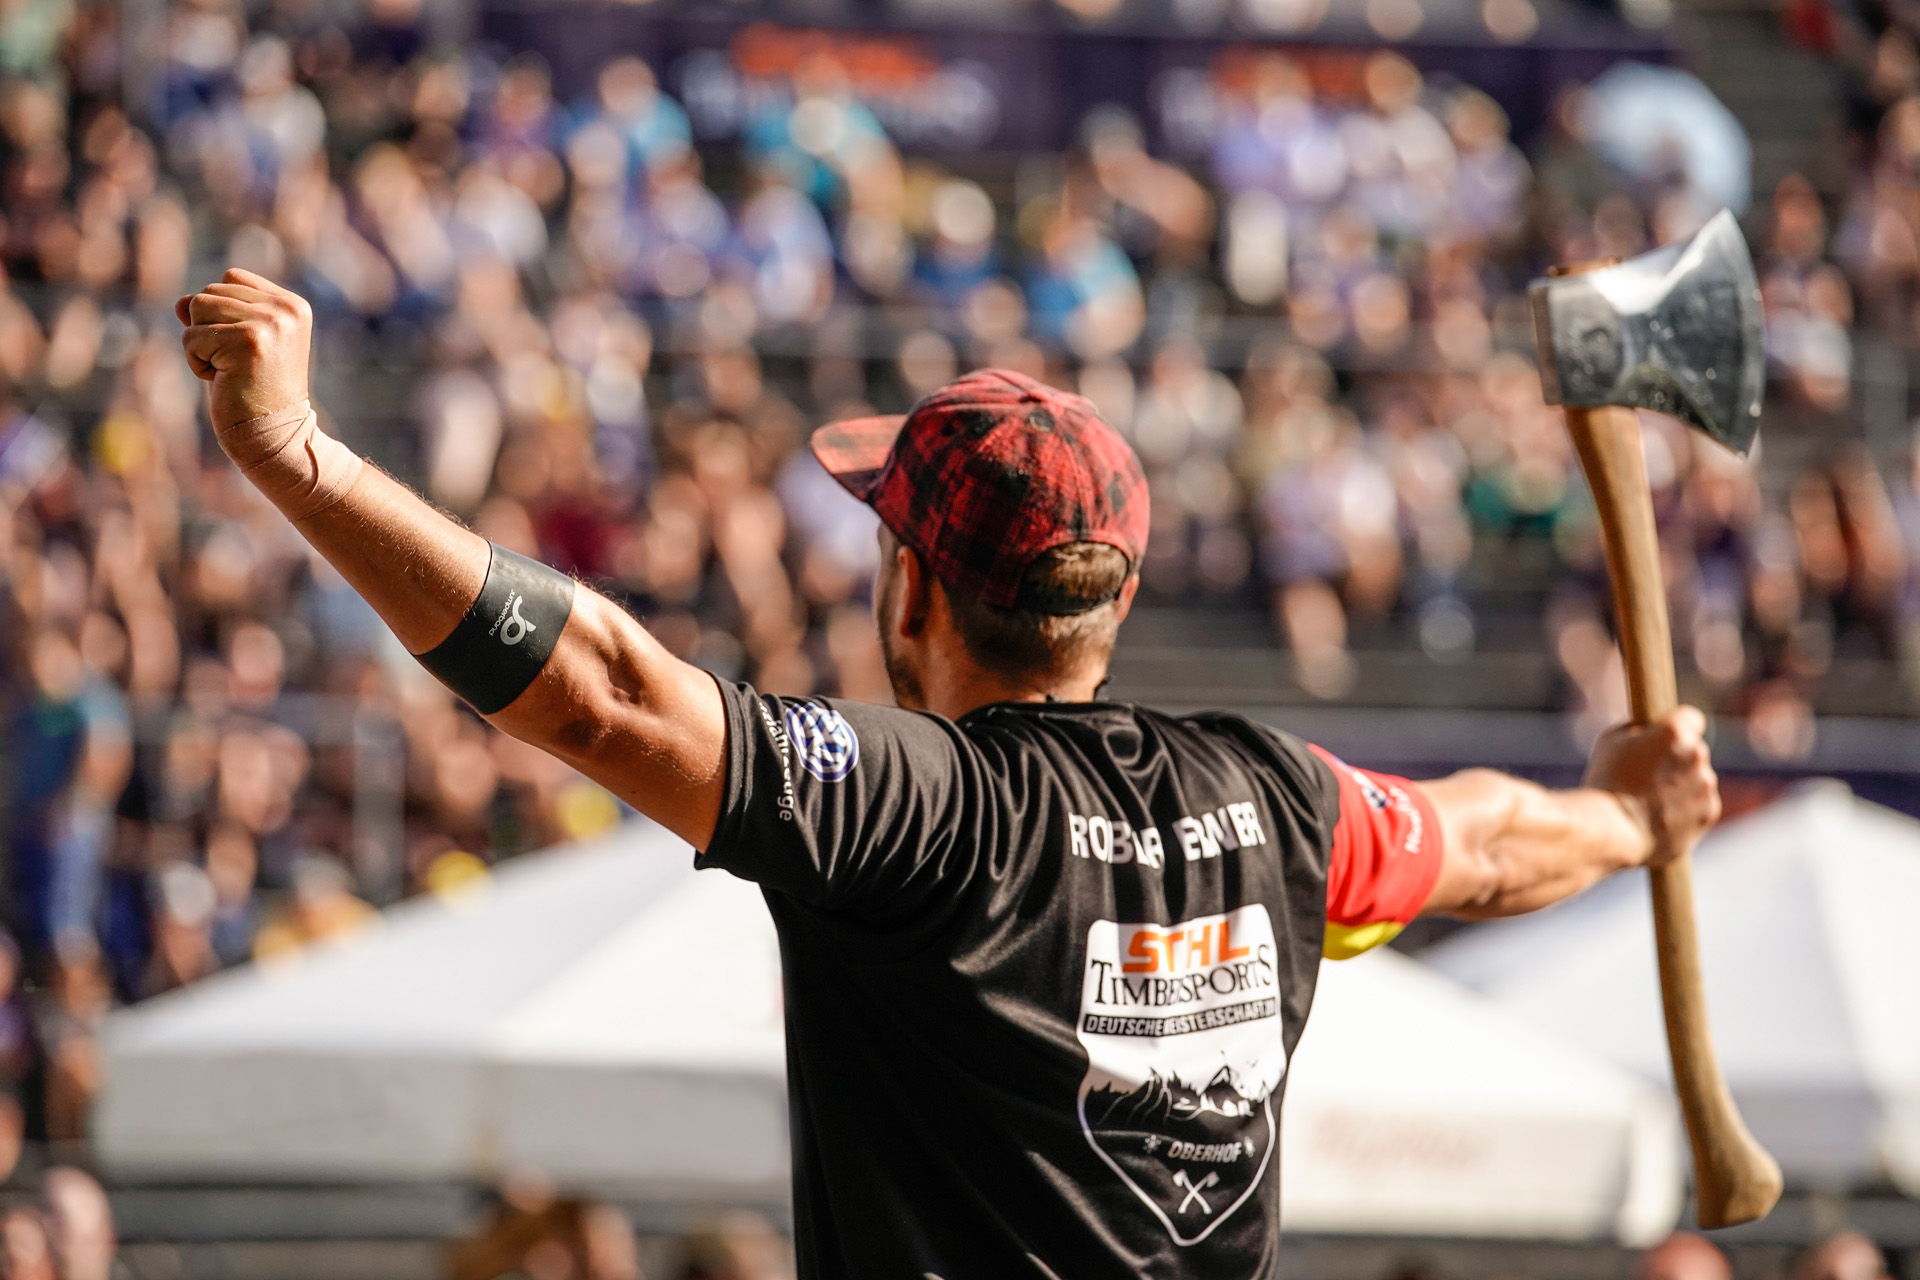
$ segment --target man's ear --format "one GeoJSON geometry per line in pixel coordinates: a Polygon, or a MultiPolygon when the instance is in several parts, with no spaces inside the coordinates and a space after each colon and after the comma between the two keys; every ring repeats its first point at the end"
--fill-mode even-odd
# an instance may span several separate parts
{"type": "Polygon", "coordinates": [[[1124,583],[1117,601],[1118,607],[1116,622],[1123,621],[1127,617],[1140,585],[1140,575],[1134,572],[1124,583]]]}
{"type": "Polygon", "coordinates": [[[899,594],[901,615],[896,624],[902,633],[909,636],[917,636],[924,630],[931,608],[935,580],[915,551],[904,543],[895,541],[895,570],[902,586],[899,594]]]}

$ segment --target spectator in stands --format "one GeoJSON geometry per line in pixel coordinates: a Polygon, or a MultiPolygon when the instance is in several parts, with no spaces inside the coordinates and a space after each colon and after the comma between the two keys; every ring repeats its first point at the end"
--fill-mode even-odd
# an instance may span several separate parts
{"type": "Polygon", "coordinates": [[[631,294],[651,294],[677,301],[697,299],[714,279],[717,264],[732,240],[732,227],[727,210],[701,179],[698,156],[690,150],[649,170],[644,200],[633,231],[634,255],[629,266],[615,278],[631,294]]]}
{"type": "Polygon", "coordinates": [[[977,183],[952,178],[938,185],[929,202],[930,242],[915,260],[914,279],[951,325],[957,319],[970,294],[999,274],[1000,267],[995,238],[997,214],[990,196],[977,183]]]}
{"type": "Polygon", "coordinates": [[[756,189],[741,206],[736,236],[724,274],[746,287],[741,299],[749,304],[741,338],[762,326],[772,328],[818,322],[832,305],[835,273],[832,235],[820,211],[775,168],[762,168],[756,189]]]}
{"type": "Polygon", "coordinates": [[[1215,203],[1204,187],[1181,167],[1151,157],[1138,121],[1119,107],[1098,107],[1082,126],[1090,174],[1104,208],[1099,216],[1114,229],[1119,244],[1139,266],[1151,266],[1187,262],[1203,256],[1212,239],[1215,203]]]}
{"type": "MultiPolygon", "coordinates": [[[[372,908],[351,893],[348,871],[335,858],[311,853],[299,859],[292,872],[292,892],[283,912],[262,925],[255,939],[254,956],[261,958],[281,958],[315,943],[343,937],[365,926],[373,915],[372,908]]],[[[210,886],[194,885],[192,891],[197,899],[191,908],[199,929],[204,931],[212,913],[210,886]]],[[[460,764],[472,763],[462,755],[460,764]]]]}
{"type": "Polygon", "coordinates": [[[854,94],[846,72],[829,54],[809,57],[792,75],[790,101],[771,103],[751,120],[745,134],[746,150],[756,166],[776,174],[827,212],[843,210],[853,198],[851,192],[873,165],[885,165],[894,148],[871,110],[854,94]]]}
{"type": "Polygon", "coordinates": [[[1232,104],[1230,118],[1215,142],[1212,160],[1216,181],[1234,197],[1261,190],[1281,199],[1291,223],[1307,231],[1317,224],[1320,211],[1343,191],[1348,175],[1347,155],[1338,124],[1317,98],[1299,65],[1279,54],[1264,55],[1253,69],[1251,88],[1245,99],[1232,104]]]}
{"type": "Polygon", "coordinates": [[[511,1276],[527,1276],[542,1280],[644,1280],[633,1230],[624,1213],[611,1205],[557,1197],[550,1186],[538,1178],[516,1177],[502,1189],[500,1198],[477,1231],[454,1244],[447,1252],[446,1273],[451,1280],[499,1280],[511,1276]]]}
{"type": "Polygon", "coordinates": [[[680,162],[691,150],[691,134],[687,118],[680,106],[661,92],[652,69],[638,57],[621,56],[607,63],[597,75],[595,99],[576,113],[576,130],[596,121],[613,129],[624,145],[623,186],[631,189],[663,166],[680,162]]]}
{"type": "Polygon", "coordinates": [[[92,1176],[76,1167],[64,1166],[51,1169],[46,1174],[42,1195],[46,1206],[45,1221],[60,1280],[109,1280],[114,1273],[117,1239],[111,1208],[104,1190],[92,1176]]]}
{"type": "Polygon", "coordinates": [[[1798,1261],[1793,1272],[1794,1280],[1891,1280],[1892,1274],[1881,1251],[1867,1236],[1855,1231],[1844,1231],[1829,1237],[1805,1253],[1798,1261]]]}
{"type": "Polygon", "coordinates": [[[125,664],[125,633],[101,614],[79,620],[89,653],[62,626],[85,602],[87,566],[71,547],[55,547],[43,570],[54,588],[44,602],[43,624],[26,645],[29,688],[12,737],[18,763],[7,830],[16,907],[29,946],[50,949],[67,937],[92,938],[99,903],[101,868],[111,830],[113,810],[127,781],[131,755],[126,709],[119,691],[96,664],[125,664]]]}
{"type": "Polygon", "coordinates": [[[91,1103],[100,1083],[101,1066],[97,1032],[111,1005],[112,990],[99,947],[90,935],[70,935],[61,942],[52,961],[51,999],[43,1010],[37,1035],[45,1054],[42,1121],[45,1140],[64,1147],[84,1140],[91,1103]]]}
{"type": "Polygon", "coordinates": [[[19,1205],[0,1214],[0,1271],[10,1280],[60,1280],[45,1218],[34,1208],[19,1205]]]}
{"type": "Polygon", "coordinates": [[[1384,51],[1370,57],[1363,74],[1368,111],[1352,113],[1342,124],[1343,146],[1347,154],[1352,205],[1383,231],[1393,236],[1420,237],[1436,229],[1436,218],[1449,207],[1447,198],[1454,179],[1456,159],[1452,138],[1429,106],[1424,79],[1406,58],[1384,51]]]}
{"type": "Polygon", "coordinates": [[[478,138],[478,154],[491,160],[507,180],[525,192],[544,211],[552,211],[565,191],[565,175],[555,147],[561,122],[552,97],[551,79],[546,65],[533,55],[522,55],[503,68],[478,138]]]}
{"type": "Polygon", "coordinates": [[[1531,178],[1527,161],[1510,140],[1507,113],[1488,95],[1474,88],[1456,89],[1446,104],[1446,123],[1455,151],[1456,163],[1440,229],[1441,235],[1465,238],[1510,237],[1518,233],[1531,178]]]}
{"type": "Polygon", "coordinates": [[[706,1229],[695,1232],[688,1242],[687,1261],[680,1280],[786,1280],[794,1273],[790,1243],[757,1214],[736,1211],[706,1229]]]}
{"type": "Polygon", "coordinates": [[[1034,333],[1089,360],[1112,356],[1131,347],[1145,325],[1145,302],[1136,270],[1095,217],[1064,202],[1045,218],[1040,240],[1040,260],[1026,283],[1034,333]]]}
{"type": "Polygon", "coordinates": [[[1635,1267],[1635,1280],[1732,1280],[1733,1271],[1724,1254],[1704,1236],[1683,1231],[1674,1233],[1665,1240],[1642,1254],[1635,1267]]]}

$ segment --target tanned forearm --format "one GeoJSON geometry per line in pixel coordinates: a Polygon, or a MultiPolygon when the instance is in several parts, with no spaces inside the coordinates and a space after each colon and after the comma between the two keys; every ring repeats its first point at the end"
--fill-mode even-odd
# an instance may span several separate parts
{"type": "Polygon", "coordinates": [[[447,638],[480,593],[489,562],[489,546],[484,539],[437,511],[403,485],[369,465],[343,499],[323,511],[294,522],[299,532],[383,618],[404,646],[414,654],[425,653],[447,638]]]}
{"type": "Polygon", "coordinates": [[[1654,848],[1646,826],[1631,813],[1632,800],[1597,787],[1555,791],[1490,770],[1474,769],[1422,785],[1440,815],[1446,860],[1427,911],[1471,919],[1505,916],[1532,911],[1579,892],[1613,872],[1645,863],[1654,848]]]}
{"type": "Polygon", "coordinates": [[[1488,769],[1469,770],[1418,785],[1435,807],[1442,831],[1442,869],[1424,911],[1473,919],[1525,913],[1574,895],[1609,874],[1629,867],[1662,863],[1684,855],[1720,815],[1720,796],[1704,739],[1705,719],[1695,708],[1683,707],[1661,722],[1642,726],[1615,726],[1597,741],[1583,787],[1556,791],[1488,769]]]}

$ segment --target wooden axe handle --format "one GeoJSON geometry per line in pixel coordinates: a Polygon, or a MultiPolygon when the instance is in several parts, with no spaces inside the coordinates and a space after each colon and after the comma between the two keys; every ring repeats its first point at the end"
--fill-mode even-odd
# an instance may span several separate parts
{"type": "MultiPolygon", "coordinates": [[[[1779,1166],[1746,1130],[1720,1072],[1710,1037],[1695,920],[1689,850],[1668,864],[1650,869],[1658,964],[1672,1069],[1694,1157],[1697,1220],[1705,1228],[1725,1227],[1763,1218],[1778,1200],[1783,1184],[1779,1166]]],[[[1636,412],[1614,407],[1587,409],[1566,408],[1566,421],[1594,497],[1603,536],[1634,723],[1651,723],[1667,716],[1677,705],[1676,679],[1660,555],[1636,412]]]]}

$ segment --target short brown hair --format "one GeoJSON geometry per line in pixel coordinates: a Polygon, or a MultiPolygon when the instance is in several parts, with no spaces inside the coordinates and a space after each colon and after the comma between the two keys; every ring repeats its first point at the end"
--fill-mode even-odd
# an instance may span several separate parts
{"type": "Polygon", "coordinates": [[[1132,570],[1125,553],[1105,543],[1075,542],[1044,552],[1029,565],[1022,578],[1020,600],[1047,603],[1047,611],[1031,608],[1000,609],[956,592],[946,592],[956,628],[973,660],[992,674],[1015,679],[1069,674],[1094,657],[1103,660],[1111,653],[1122,616],[1118,598],[1132,570]]]}

